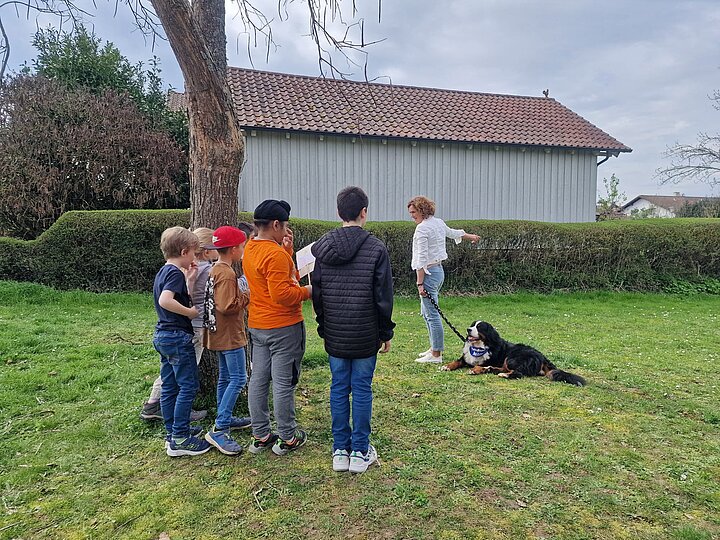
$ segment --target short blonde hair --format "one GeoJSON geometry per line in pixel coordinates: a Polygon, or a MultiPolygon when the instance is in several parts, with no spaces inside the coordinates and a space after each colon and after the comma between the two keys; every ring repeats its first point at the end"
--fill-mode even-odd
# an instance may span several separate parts
{"type": "Polygon", "coordinates": [[[197,236],[200,244],[200,249],[205,249],[207,245],[212,245],[213,230],[209,228],[205,227],[198,227],[191,232],[197,236]]]}
{"type": "Polygon", "coordinates": [[[434,215],[435,213],[436,206],[434,202],[426,197],[422,196],[415,196],[408,202],[407,207],[414,206],[415,208],[420,214],[424,219],[434,215]]]}
{"type": "Polygon", "coordinates": [[[194,251],[201,245],[198,237],[189,230],[183,227],[176,226],[167,229],[161,234],[160,247],[163,255],[166,260],[172,258],[181,256],[183,250],[188,249],[194,251]]]}

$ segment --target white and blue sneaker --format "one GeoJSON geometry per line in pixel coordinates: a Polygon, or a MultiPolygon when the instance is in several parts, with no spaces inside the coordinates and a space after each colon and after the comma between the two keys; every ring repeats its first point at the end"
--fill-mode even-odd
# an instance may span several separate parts
{"type": "Polygon", "coordinates": [[[352,473],[364,473],[372,463],[377,462],[377,453],[375,448],[369,443],[367,452],[364,454],[358,451],[353,451],[349,457],[349,465],[348,470],[352,473]]]}
{"type": "Polygon", "coordinates": [[[346,472],[349,470],[350,462],[350,455],[347,450],[341,449],[336,449],[333,454],[333,471],[338,472],[346,472]]]}

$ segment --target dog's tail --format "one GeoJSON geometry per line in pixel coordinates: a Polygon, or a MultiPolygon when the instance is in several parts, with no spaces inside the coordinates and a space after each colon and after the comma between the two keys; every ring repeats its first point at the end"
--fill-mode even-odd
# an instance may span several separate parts
{"type": "Polygon", "coordinates": [[[583,377],[558,369],[554,368],[546,372],[545,376],[554,382],[563,382],[581,387],[586,385],[586,381],[583,377]]]}

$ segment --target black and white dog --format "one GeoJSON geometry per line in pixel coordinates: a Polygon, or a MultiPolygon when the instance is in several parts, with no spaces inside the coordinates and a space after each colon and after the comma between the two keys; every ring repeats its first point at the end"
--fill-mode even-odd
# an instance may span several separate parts
{"type": "Polygon", "coordinates": [[[558,369],[539,351],[531,347],[521,344],[513,344],[502,338],[490,323],[475,320],[467,329],[467,339],[464,346],[462,355],[459,359],[439,368],[444,371],[452,371],[467,366],[472,368],[467,372],[472,375],[494,373],[501,377],[511,379],[526,376],[544,376],[553,381],[564,382],[583,387],[586,383],[582,377],[558,369]]]}

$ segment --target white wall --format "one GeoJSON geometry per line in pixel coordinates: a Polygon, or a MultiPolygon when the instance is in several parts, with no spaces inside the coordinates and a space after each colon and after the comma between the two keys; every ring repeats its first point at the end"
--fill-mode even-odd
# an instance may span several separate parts
{"type": "Polygon", "coordinates": [[[631,205],[630,205],[623,210],[623,213],[627,215],[632,215],[633,210],[642,211],[644,210],[653,209],[653,215],[648,217],[676,217],[673,211],[657,206],[645,199],[640,198],[631,205]]]}
{"type": "Polygon", "coordinates": [[[285,199],[292,205],[292,216],[329,220],[336,220],[335,199],[338,191],[348,185],[359,185],[370,197],[369,220],[408,220],[406,205],[411,196],[423,194],[434,200],[438,206],[437,215],[444,219],[521,219],[558,222],[594,222],[597,178],[596,156],[591,152],[554,149],[549,150],[527,147],[523,150],[516,147],[456,143],[416,142],[414,146],[410,141],[343,137],[292,133],[255,130],[255,137],[248,129],[246,164],[242,174],[239,191],[240,209],[252,211],[260,201],[269,198],[285,199]]]}

